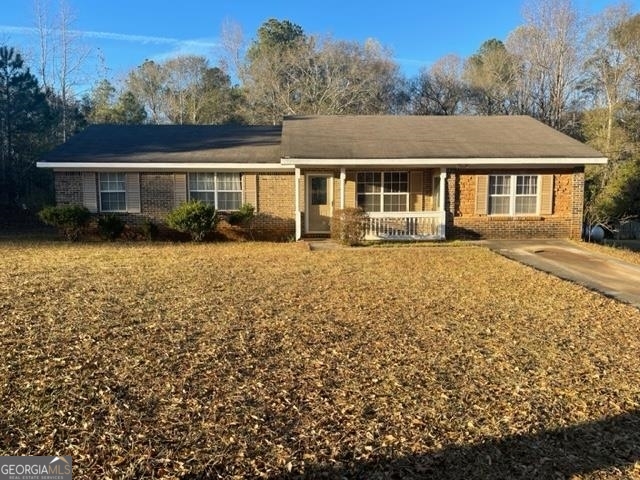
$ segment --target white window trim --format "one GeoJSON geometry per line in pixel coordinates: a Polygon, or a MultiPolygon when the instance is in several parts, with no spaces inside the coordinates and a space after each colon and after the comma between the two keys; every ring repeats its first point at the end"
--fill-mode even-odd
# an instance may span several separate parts
{"type": "Polygon", "coordinates": [[[111,213],[127,213],[127,203],[126,180],[126,174],[123,172],[101,172],[98,176],[98,186],[99,210],[100,212],[111,213]],[[107,209],[103,208],[102,193],[124,193],[124,209],[107,209]],[[102,187],[101,177],[106,174],[117,174],[123,176],[123,180],[124,190],[103,190],[102,187]]]}
{"type": "MultiPolygon", "coordinates": [[[[188,173],[187,182],[187,187],[188,199],[191,200],[192,198],[192,192],[214,192],[214,209],[219,210],[219,204],[218,193],[240,193],[241,197],[240,206],[242,205],[242,195],[243,191],[242,182],[242,174],[237,172],[219,172],[192,172],[188,173]],[[238,173],[240,180],[240,190],[218,190],[218,173],[238,173]],[[214,178],[213,179],[214,190],[191,190],[191,175],[196,175],[198,174],[213,174],[214,178]]],[[[229,212],[238,211],[239,207],[238,209],[226,210],[220,210],[224,212],[229,212]]]]}
{"type": "Polygon", "coordinates": [[[541,204],[541,174],[523,173],[507,173],[500,173],[490,174],[489,176],[487,188],[488,202],[487,208],[489,216],[502,217],[523,217],[535,215],[539,215],[541,204]],[[516,195],[517,177],[519,176],[525,176],[536,177],[536,211],[532,213],[515,213],[516,198],[524,196],[528,197],[533,195],[516,195]],[[510,194],[492,195],[491,192],[491,177],[496,177],[499,176],[510,176],[510,194]],[[491,197],[506,197],[509,197],[509,213],[490,213],[491,209],[491,197]]]}
{"type": "Polygon", "coordinates": [[[375,212],[388,213],[394,213],[392,212],[386,212],[384,209],[384,199],[385,195],[390,196],[398,196],[405,195],[406,204],[404,212],[409,212],[410,186],[410,173],[407,171],[397,170],[399,171],[390,171],[368,170],[366,171],[360,171],[356,173],[356,205],[358,205],[358,195],[365,195],[369,196],[380,195],[380,210],[375,212]],[[362,174],[366,174],[369,173],[381,173],[381,188],[380,192],[359,194],[358,191],[358,176],[362,174]],[[394,173],[404,173],[407,177],[407,192],[384,192],[384,186],[385,181],[384,176],[386,174],[392,174],[394,173]]]}

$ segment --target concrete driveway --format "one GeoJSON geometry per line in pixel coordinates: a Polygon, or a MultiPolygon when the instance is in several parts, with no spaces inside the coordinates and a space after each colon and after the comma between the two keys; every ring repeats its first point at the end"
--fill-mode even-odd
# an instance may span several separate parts
{"type": "Polygon", "coordinates": [[[483,242],[492,250],[506,257],[540,270],[598,291],[607,296],[612,297],[640,308],[640,266],[628,263],[609,256],[584,249],[572,242],[560,240],[494,240],[483,242]]]}

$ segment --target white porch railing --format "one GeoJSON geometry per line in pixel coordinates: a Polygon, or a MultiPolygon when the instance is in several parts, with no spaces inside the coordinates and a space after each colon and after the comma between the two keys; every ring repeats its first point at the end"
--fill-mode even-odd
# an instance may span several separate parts
{"type": "Polygon", "coordinates": [[[445,212],[435,211],[428,211],[424,212],[368,212],[365,227],[365,240],[441,240],[445,239],[445,212]]]}

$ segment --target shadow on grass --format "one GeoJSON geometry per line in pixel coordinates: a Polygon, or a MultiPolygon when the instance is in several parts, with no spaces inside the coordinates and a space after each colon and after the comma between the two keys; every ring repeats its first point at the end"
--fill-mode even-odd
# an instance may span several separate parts
{"type": "MultiPolygon", "coordinates": [[[[557,479],[588,475],[593,472],[607,470],[621,474],[620,470],[640,461],[640,410],[592,422],[580,424],[556,430],[544,431],[529,435],[517,435],[496,439],[488,439],[481,443],[462,446],[451,446],[430,454],[360,461],[346,455],[333,466],[307,465],[304,473],[284,473],[270,477],[274,480],[299,478],[416,479],[420,478],[452,480],[473,479],[557,479]]],[[[193,479],[215,478],[214,471],[187,477],[193,479]]]]}

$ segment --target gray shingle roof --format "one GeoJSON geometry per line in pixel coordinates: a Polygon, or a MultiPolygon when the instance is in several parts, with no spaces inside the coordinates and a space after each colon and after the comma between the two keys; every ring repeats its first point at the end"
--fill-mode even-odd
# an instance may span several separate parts
{"type": "Polygon", "coordinates": [[[453,158],[469,159],[478,158],[603,158],[601,154],[590,147],[559,132],[530,117],[522,116],[301,116],[286,118],[283,127],[282,149],[284,158],[348,159],[453,158]]]}
{"type": "Polygon", "coordinates": [[[599,152],[529,117],[520,116],[299,116],[286,118],[282,127],[274,126],[118,125],[94,125],[72,137],[69,141],[44,156],[41,162],[123,163],[254,163],[279,164],[281,158],[304,159],[486,159],[569,158],[604,158],[599,152]]]}
{"type": "Polygon", "coordinates": [[[92,125],[46,155],[41,160],[45,162],[97,162],[101,163],[116,162],[160,162],[197,163],[201,162],[224,163],[279,163],[281,156],[281,126],[216,126],[172,125],[92,125]]]}

